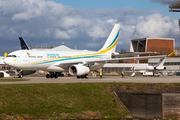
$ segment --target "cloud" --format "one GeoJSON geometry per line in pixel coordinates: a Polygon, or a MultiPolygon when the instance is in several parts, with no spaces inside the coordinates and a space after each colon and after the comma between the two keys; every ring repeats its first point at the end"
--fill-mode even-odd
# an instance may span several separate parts
{"type": "Polygon", "coordinates": [[[117,49],[119,52],[120,47],[129,49],[128,47],[131,39],[141,38],[146,36],[167,37],[171,37],[175,38],[178,36],[176,24],[177,20],[170,20],[169,16],[164,17],[160,14],[154,14],[154,11],[150,11],[142,10],[135,8],[126,7],[122,8],[108,9],[93,9],[75,8],[64,5],[60,3],[56,3],[52,1],[38,0],[1,0],[0,5],[0,39],[2,44],[0,44],[0,55],[3,55],[4,52],[10,52],[20,48],[18,37],[21,36],[25,39],[29,46],[34,45],[54,45],[59,46],[63,41],[69,47],[77,46],[78,49],[82,49],[99,50],[103,46],[115,23],[121,23],[121,29],[117,49]],[[145,14],[151,14],[146,16],[141,16],[145,14]]]}
{"type": "Polygon", "coordinates": [[[153,2],[160,3],[165,5],[169,5],[174,3],[178,1],[179,0],[150,0],[153,2]]]}
{"type": "Polygon", "coordinates": [[[178,25],[176,21],[178,20],[173,20],[173,22],[171,22],[169,17],[167,16],[163,17],[161,14],[157,13],[155,14],[149,15],[145,17],[142,17],[142,16],[138,18],[138,21],[135,27],[134,36],[134,37],[138,38],[149,37],[158,37],[162,38],[163,37],[167,38],[171,37],[174,38],[174,36],[178,36],[179,32],[178,34],[178,25]]]}

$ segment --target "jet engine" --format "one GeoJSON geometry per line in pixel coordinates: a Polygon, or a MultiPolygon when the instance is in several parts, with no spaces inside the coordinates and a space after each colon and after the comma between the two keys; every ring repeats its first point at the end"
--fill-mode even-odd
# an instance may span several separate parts
{"type": "Polygon", "coordinates": [[[69,72],[71,75],[75,75],[80,76],[88,74],[90,71],[89,67],[88,67],[81,65],[73,65],[69,67],[69,72]]]}
{"type": "Polygon", "coordinates": [[[166,67],[154,67],[154,70],[166,70],[166,67]]]}

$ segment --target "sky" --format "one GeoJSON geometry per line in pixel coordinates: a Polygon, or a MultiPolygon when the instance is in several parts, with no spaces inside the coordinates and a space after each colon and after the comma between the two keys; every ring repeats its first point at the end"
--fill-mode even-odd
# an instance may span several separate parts
{"type": "Polygon", "coordinates": [[[169,12],[169,5],[177,1],[178,0],[0,0],[0,56],[3,56],[5,52],[9,53],[13,51],[21,49],[18,37],[23,37],[26,41],[29,46],[58,46],[62,44],[62,41],[68,47],[74,49],[75,47],[80,50],[93,50],[97,51],[103,46],[113,27],[117,23],[121,24],[120,34],[119,36],[118,43],[116,48],[116,52],[120,52],[122,48],[129,52],[130,46],[130,41],[134,39],[151,37],[166,38],[175,38],[175,46],[179,46],[179,32],[178,19],[180,19],[180,13],[169,12]]]}

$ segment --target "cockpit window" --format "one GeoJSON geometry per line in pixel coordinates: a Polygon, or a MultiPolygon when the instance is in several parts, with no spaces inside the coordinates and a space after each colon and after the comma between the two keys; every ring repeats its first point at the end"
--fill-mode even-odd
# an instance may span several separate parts
{"type": "Polygon", "coordinates": [[[7,55],[7,57],[16,57],[16,55],[7,55]]]}

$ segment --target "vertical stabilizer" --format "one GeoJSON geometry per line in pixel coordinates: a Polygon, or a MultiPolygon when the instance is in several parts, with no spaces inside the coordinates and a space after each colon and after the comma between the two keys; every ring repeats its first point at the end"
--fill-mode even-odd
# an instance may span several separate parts
{"type": "Polygon", "coordinates": [[[165,61],[165,59],[166,57],[162,58],[161,58],[158,63],[159,64],[157,64],[153,67],[157,67],[155,68],[160,67],[165,67],[163,65],[165,61]]]}
{"type": "Polygon", "coordinates": [[[20,42],[21,46],[21,49],[24,50],[29,50],[29,48],[25,41],[22,37],[19,37],[20,42]]]}
{"type": "Polygon", "coordinates": [[[99,51],[99,52],[103,53],[107,53],[107,52],[111,53],[115,52],[116,47],[118,39],[120,28],[120,24],[115,24],[115,25],[109,36],[106,41],[104,45],[99,51]]]}

